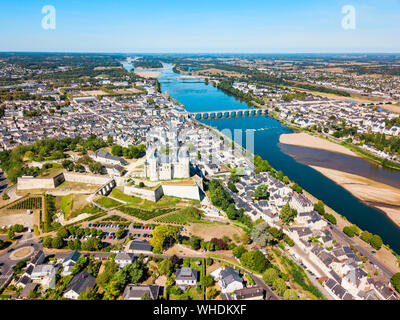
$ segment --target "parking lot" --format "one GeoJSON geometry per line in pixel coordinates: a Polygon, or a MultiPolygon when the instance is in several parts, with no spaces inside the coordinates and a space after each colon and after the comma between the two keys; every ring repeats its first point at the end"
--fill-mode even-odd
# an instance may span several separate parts
{"type": "MultiPolygon", "coordinates": [[[[152,231],[155,227],[145,225],[141,226],[132,225],[128,226],[123,224],[101,223],[103,224],[97,223],[89,223],[81,227],[86,228],[90,228],[90,229],[94,228],[103,231],[103,237],[96,236],[96,238],[100,238],[102,241],[109,242],[116,242],[127,237],[132,236],[133,238],[148,239],[152,238],[152,231]],[[125,229],[125,233],[121,239],[116,239],[116,233],[121,226],[125,229]]],[[[85,241],[92,237],[91,235],[87,236],[70,236],[67,240],[72,240],[77,239],[85,241]]]]}

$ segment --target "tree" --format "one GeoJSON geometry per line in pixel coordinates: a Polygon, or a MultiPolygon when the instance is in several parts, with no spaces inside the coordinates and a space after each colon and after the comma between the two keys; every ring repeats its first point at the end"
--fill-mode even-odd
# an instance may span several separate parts
{"type": "Polygon", "coordinates": [[[248,232],[244,231],[241,236],[241,240],[243,244],[249,244],[251,240],[251,236],[248,232]]]}
{"type": "Polygon", "coordinates": [[[208,300],[212,300],[215,299],[218,294],[218,290],[216,288],[212,287],[213,288],[209,288],[207,292],[207,298],[208,300]]]}
{"type": "Polygon", "coordinates": [[[48,236],[44,237],[44,238],[42,243],[43,247],[47,248],[51,248],[52,246],[52,238],[51,236],[48,236]]]}
{"type": "Polygon", "coordinates": [[[320,200],[315,204],[314,205],[314,210],[318,212],[321,215],[325,215],[325,207],[324,203],[320,200]]]}
{"type": "Polygon", "coordinates": [[[113,259],[110,259],[112,260],[108,260],[105,264],[105,267],[103,272],[99,274],[96,280],[96,282],[100,288],[102,288],[104,291],[106,286],[112,278],[116,272],[117,270],[117,265],[113,259]]]}
{"type": "Polygon", "coordinates": [[[174,254],[174,255],[170,257],[170,259],[174,267],[178,264],[179,264],[180,260],[180,258],[174,254]]]}
{"type": "Polygon", "coordinates": [[[159,266],[159,270],[163,275],[167,275],[171,272],[173,272],[174,266],[170,259],[166,259],[162,261],[161,262],[159,266]]]}
{"type": "Polygon", "coordinates": [[[111,149],[111,153],[116,156],[122,156],[123,154],[123,148],[121,146],[117,145],[113,145],[111,149]]]}
{"type": "Polygon", "coordinates": [[[262,252],[258,250],[254,250],[254,251],[247,252],[242,255],[240,260],[242,265],[246,268],[248,268],[258,273],[262,273],[270,264],[268,260],[267,260],[262,252]]]}
{"type": "Polygon", "coordinates": [[[400,272],[395,274],[394,274],[391,279],[391,283],[395,289],[396,291],[400,293],[400,272]]]}
{"type": "Polygon", "coordinates": [[[297,210],[293,209],[291,209],[289,203],[287,202],[282,208],[280,214],[280,218],[285,224],[289,224],[290,222],[294,220],[294,219],[297,215],[297,210]]]}
{"type": "Polygon", "coordinates": [[[296,183],[294,183],[291,187],[291,189],[300,194],[304,193],[303,192],[303,189],[296,183]]]}
{"type": "Polygon", "coordinates": [[[228,246],[226,242],[221,239],[216,238],[212,238],[210,242],[215,246],[215,250],[227,250],[228,248],[228,246]]]}
{"type": "Polygon", "coordinates": [[[13,230],[11,229],[9,229],[8,232],[8,240],[13,240],[17,237],[16,236],[13,230]]]}
{"type": "Polygon", "coordinates": [[[201,238],[200,238],[196,236],[193,236],[191,237],[189,242],[192,249],[196,250],[200,249],[201,245],[201,238]]]}
{"type": "Polygon", "coordinates": [[[273,240],[273,238],[270,234],[268,230],[269,230],[269,225],[264,221],[255,226],[251,233],[251,237],[254,242],[258,245],[262,247],[273,240]]]}
{"type": "Polygon", "coordinates": [[[234,183],[230,181],[228,183],[228,187],[233,193],[237,193],[238,191],[234,183]]]}
{"type": "Polygon", "coordinates": [[[355,235],[355,234],[352,228],[348,226],[345,226],[343,229],[343,231],[347,236],[352,237],[355,235]]]}
{"type": "Polygon", "coordinates": [[[128,281],[131,283],[139,283],[142,279],[145,272],[145,267],[141,260],[139,259],[134,262],[134,263],[127,266],[125,268],[128,274],[128,281]]]}
{"type": "Polygon", "coordinates": [[[69,235],[69,234],[68,230],[64,227],[60,228],[57,232],[57,236],[61,238],[62,239],[64,239],[68,237],[69,235]]]}
{"type": "Polygon", "coordinates": [[[375,249],[378,250],[382,247],[383,243],[382,239],[381,238],[379,235],[373,235],[370,241],[370,245],[375,249]]]}
{"type": "Polygon", "coordinates": [[[295,290],[291,289],[288,289],[284,292],[283,296],[284,300],[298,300],[298,296],[295,290]]]}
{"type": "Polygon", "coordinates": [[[266,185],[262,184],[257,187],[254,193],[254,199],[258,200],[263,199],[268,199],[268,187],[266,185]]]}
{"type": "Polygon", "coordinates": [[[214,281],[211,275],[208,275],[204,277],[203,276],[202,283],[204,287],[209,287],[213,286],[214,282],[214,281]]]}
{"type": "Polygon", "coordinates": [[[273,281],[273,285],[272,285],[274,290],[275,290],[278,295],[283,296],[283,295],[287,288],[286,282],[281,278],[278,278],[273,281]]]}
{"type": "Polygon", "coordinates": [[[174,241],[178,240],[179,233],[179,229],[176,227],[164,225],[157,225],[153,231],[153,236],[150,240],[150,242],[154,249],[155,250],[159,252],[162,252],[167,241],[170,245],[174,241]]]}
{"type": "Polygon", "coordinates": [[[16,233],[20,233],[24,231],[24,226],[20,224],[16,224],[11,227],[12,231],[14,231],[16,233]]]}
{"type": "Polygon", "coordinates": [[[272,285],[275,280],[275,279],[279,278],[279,274],[277,270],[273,268],[268,268],[268,269],[264,271],[263,275],[263,279],[266,284],[270,286],[272,286],[272,285]]]}
{"type": "Polygon", "coordinates": [[[83,292],[78,296],[78,300],[98,300],[96,293],[91,290],[87,289],[87,290],[83,292]]]}
{"type": "Polygon", "coordinates": [[[125,230],[124,227],[119,227],[116,233],[116,237],[117,239],[121,239],[124,235],[125,234],[125,230]]]}
{"type": "Polygon", "coordinates": [[[53,238],[51,244],[52,248],[59,249],[63,247],[64,246],[64,242],[62,238],[57,236],[58,237],[53,238]]]}
{"type": "Polygon", "coordinates": [[[274,228],[276,227],[272,227],[268,229],[268,231],[271,235],[273,237],[277,240],[281,240],[282,239],[284,234],[282,229],[274,228]]]}
{"type": "Polygon", "coordinates": [[[236,246],[232,251],[233,255],[237,258],[240,259],[242,255],[246,252],[248,252],[248,250],[242,245],[238,245],[240,246],[236,246]]]}
{"type": "Polygon", "coordinates": [[[82,243],[81,248],[84,251],[98,251],[102,248],[102,244],[100,239],[99,238],[91,237],[86,241],[82,243]]]}
{"type": "Polygon", "coordinates": [[[370,232],[366,231],[364,231],[360,234],[362,235],[360,236],[362,240],[368,243],[370,243],[371,240],[373,236],[370,232]]]}

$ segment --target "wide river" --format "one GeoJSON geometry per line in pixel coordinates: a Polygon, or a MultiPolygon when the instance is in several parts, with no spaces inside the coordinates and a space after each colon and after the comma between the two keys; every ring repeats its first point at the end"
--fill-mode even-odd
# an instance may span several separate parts
{"type": "MultiPolygon", "coordinates": [[[[352,222],[356,224],[361,228],[380,235],[385,243],[400,254],[400,228],[396,225],[382,212],[363,203],[346,190],[307,165],[312,164],[326,167],[341,168],[356,174],[395,186],[400,188],[400,173],[387,171],[363,159],[343,156],[330,152],[321,150],[304,148],[301,152],[295,147],[279,144],[279,135],[293,132],[289,128],[283,125],[277,120],[264,116],[254,117],[233,118],[210,120],[202,120],[205,124],[210,125],[220,130],[227,129],[232,131],[240,128],[243,132],[243,141],[245,145],[245,130],[254,129],[254,153],[267,160],[275,169],[280,170],[292,180],[296,182],[306,190],[352,222]]],[[[185,105],[188,111],[208,111],[238,109],[247,108],[246,104],[226,94],[212,86],[195,79],[179,79],[180,75],[173,72],[172,68],[164,71],[158,79],[162,86],[162,92],[166,91],[173,97],[185,105]]]]}

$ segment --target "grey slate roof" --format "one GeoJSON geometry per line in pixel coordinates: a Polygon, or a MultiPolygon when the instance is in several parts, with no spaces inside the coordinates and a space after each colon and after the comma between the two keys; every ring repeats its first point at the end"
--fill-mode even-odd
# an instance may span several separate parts
{"type": "Polygon", "coordinates": [[[240,282],[242,283],[243,281],[239,274],[240,273],[231,267],[225,267],[220,273],[220,280],[224,286],[225,287],[234,282],[240,282]]]}
{"type": "Polygon", "coordinates": [[[145,240],[136,239],[132,240],[129,246],[129,250],[147,251],[151,252],[152,251],[152,247],[149,242],[145,240]]]}
{"type": "Polygon", "coordinates": [[[96,283],[96,279],[91,275],[85,271],[81,271],[83,272],[78,273],[71,281],[66,290],[66,292],[70,291],[71,290],[77,293],[78,294],[80,294],[88,289],[90,289],[90,290],[94,288],[96,283]]]}
{"type": "Polygon", "coordinates": [[[184,268],[179,269],[176,271],[175,280],[193,280],[197,281],[198,275],[198,270],[197,270],[190,268],[182,267],[184,268]]]}
{"type": "Polygon", "coordinates": [[[75,261],[73,262],[77,262],[80,257],[82,254],[77,251],[75,251],[70,254],[63,260],[63,264],[70,260],[75,261]]]}
{"type": "Polygon", "coordinates": [[[136,299],[140,299],[144,295],[143,294],[147,293],[149,294],[151,299],[153,300],[157,300],[160,292],[160,286],[156,285],[139,285],[131,284],[126,287],[122,296],[122,299],[125,300],[136,299]]]}

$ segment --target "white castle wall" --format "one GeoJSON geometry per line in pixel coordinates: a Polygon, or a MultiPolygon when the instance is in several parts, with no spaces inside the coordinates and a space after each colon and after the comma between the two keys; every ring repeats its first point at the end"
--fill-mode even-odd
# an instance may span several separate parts
{"type": "Polygon", "coordinates": [[[67,172],[63,172],[51,178],[20,177],[18,178],[17,185],[17,190],[40,189],[54,189],[60,184],[65,181],[98,185],[102,185],[110,181],[110,177],[106,176],[99,176],[67,172]]]}
{"type": "Polygon", "coordinates": [[[24,177],[19,177],[17,181],[17,190],[39,189],[54,189],[60,184],[65,181],[65,179],[63,173],[61,173],[51,178],[39,178],[23,176],[24,177]]]}
{"type": "Polygon", "coordinates": [[[146,199],[150,201],[156,202],[164,195],[190,199],[200,200],[200,188],[196,185],[161,184],[159,187],[154,190],[145,189],[134,186],[124,186],[124,194],[140,197],[146,199]]]}
{"type": "Polygon", "coordinates": [[[83,174],[67,172],[64,172],[65,180],[67,181],[80,183],[84,183],[98,185],[102,185],[110,181],[110,177],[108,176],[99,176],[83,174]]]}
{"type": "Polygon", "coordinates": [[[163,195],[163,191],[161,186],[160,186],[154,190],[152,190],[141,188],[134,186],[125,186],[124,189],[124,193],[128,195],[137,196],[145,199],[150,201],[157,202],[163,195]]]}
{"type": "Polygon", "coordinates": [[[162,187],[164,195],[190,199],[199,200],[200,200],[200,191],[198,186],[196,185],[190,186],[192,185],[164,184],[163,183],[162,187]]]}

